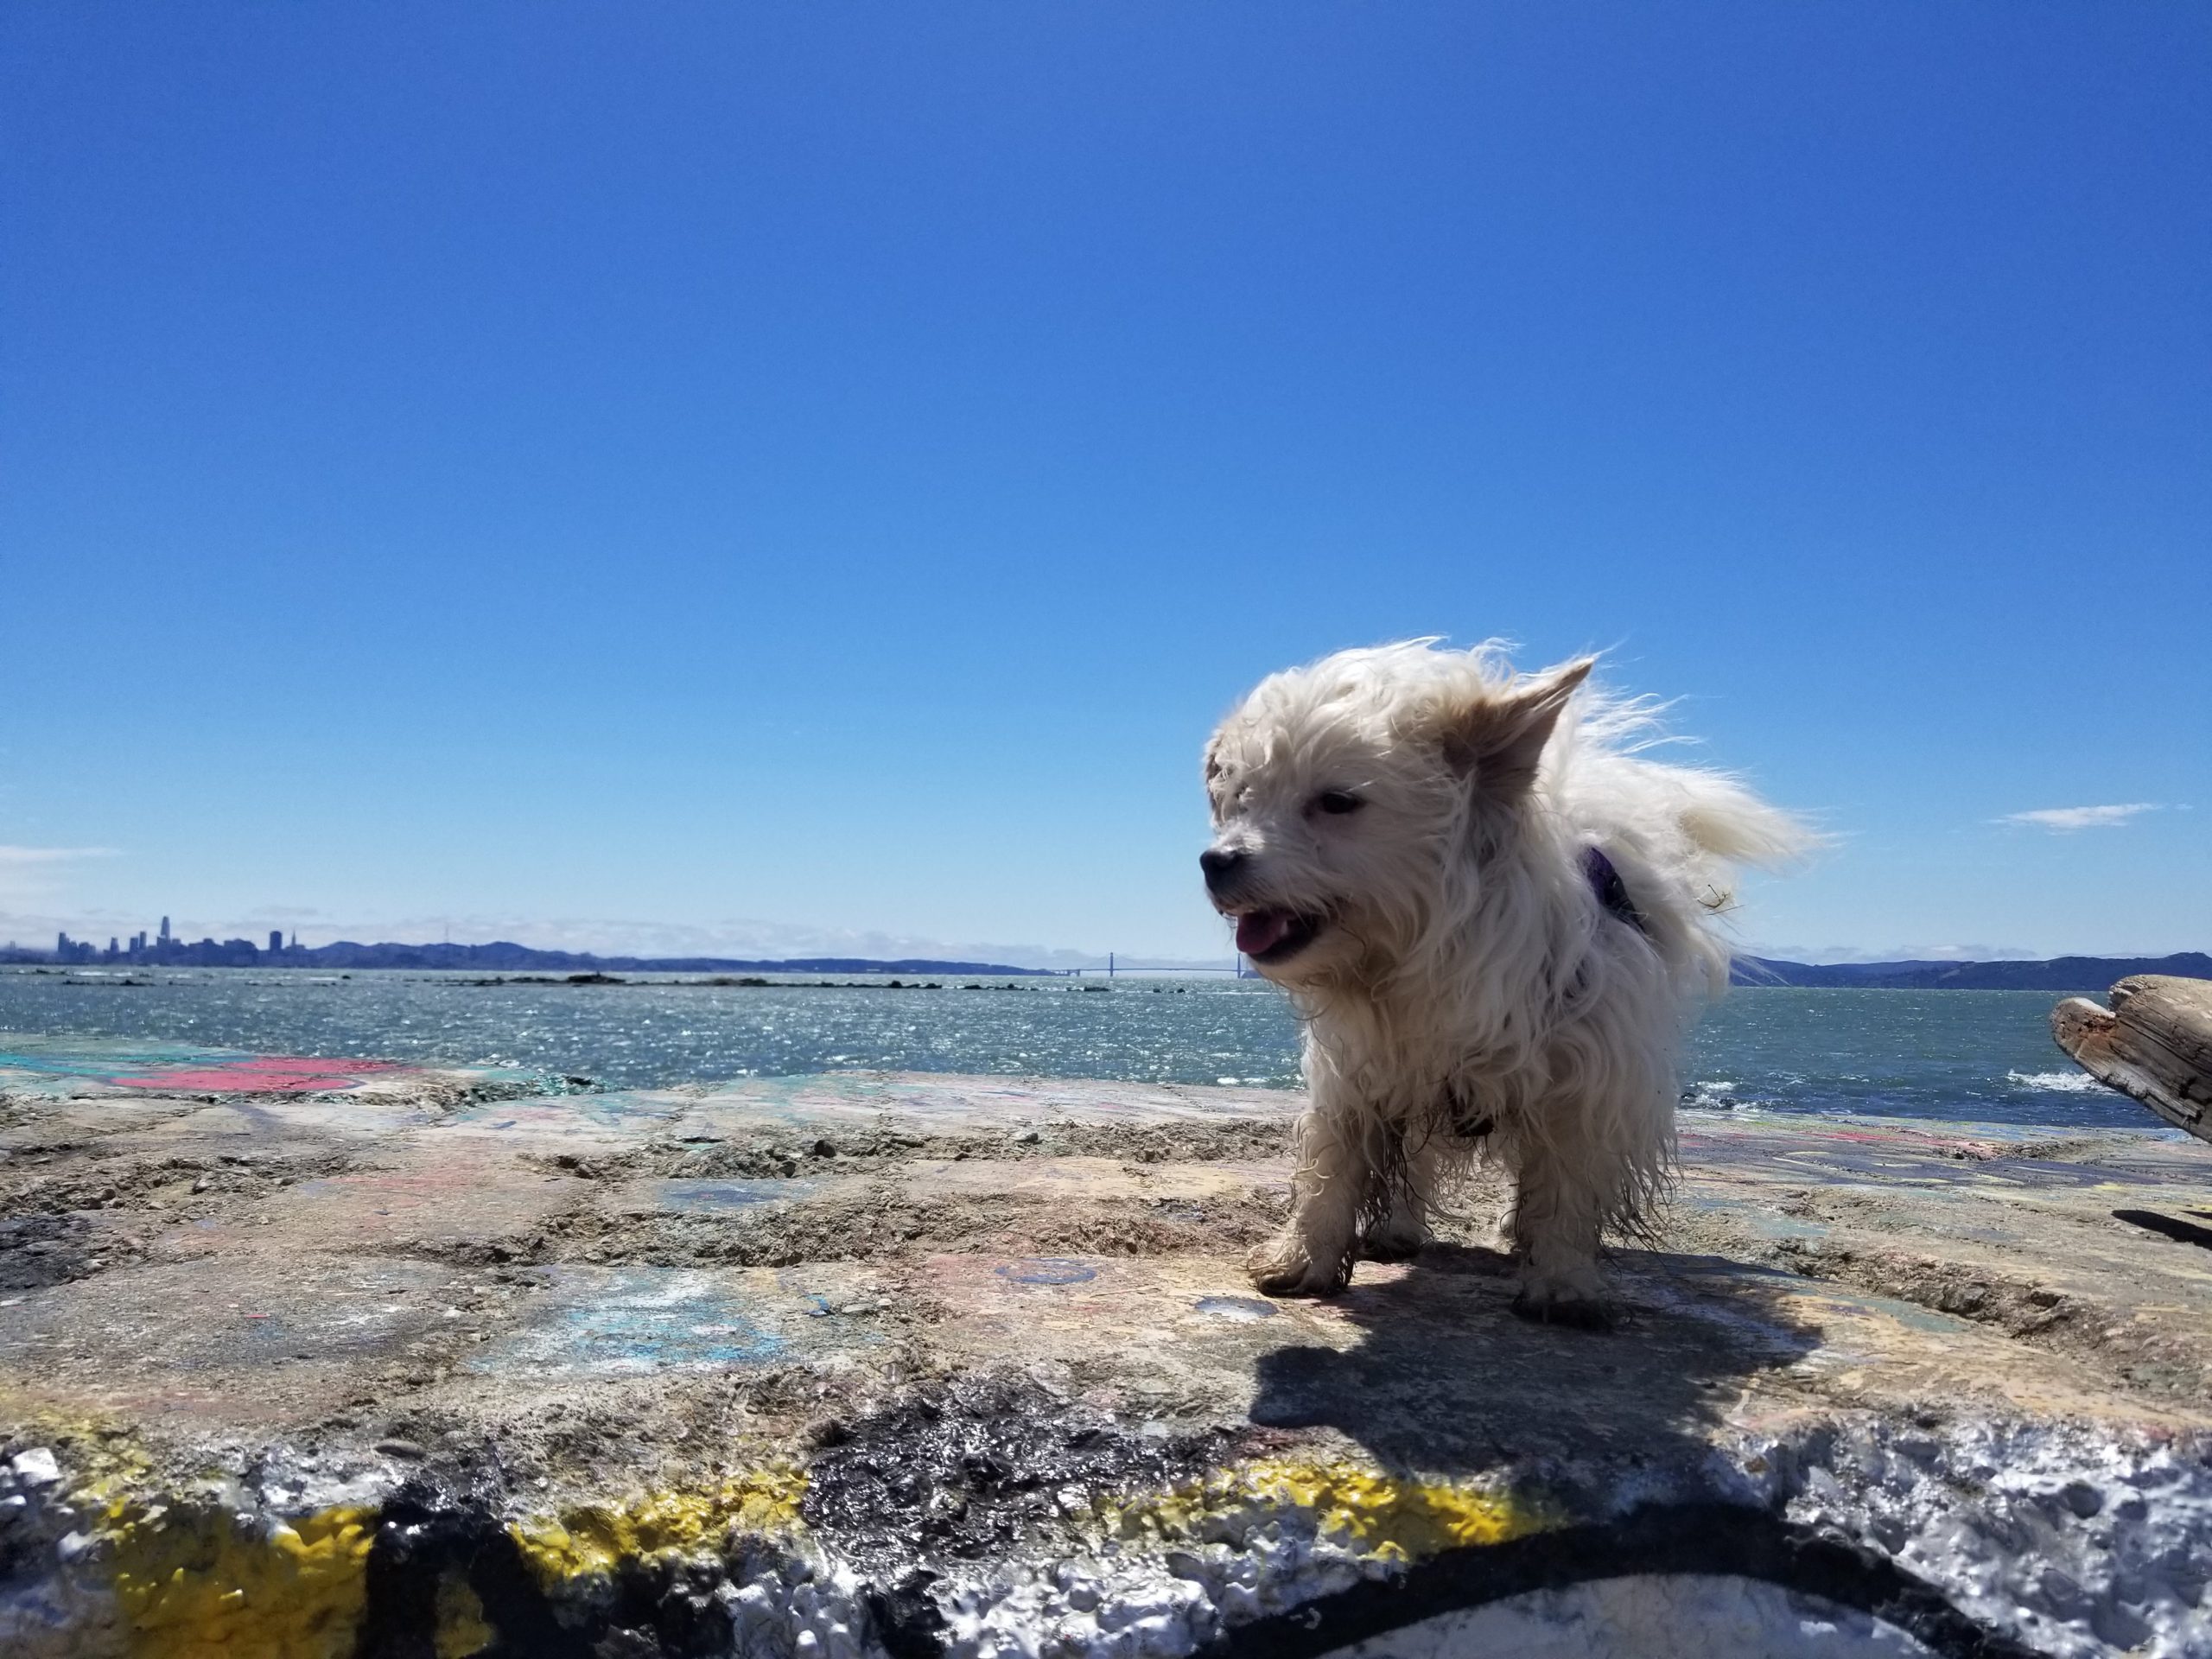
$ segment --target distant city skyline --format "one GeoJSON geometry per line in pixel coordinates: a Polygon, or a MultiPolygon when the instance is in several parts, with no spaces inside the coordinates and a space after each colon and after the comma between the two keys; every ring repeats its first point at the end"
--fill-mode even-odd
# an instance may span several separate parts
{"type": "MultiPolygon", "coordinates": [[[[217,939],[212,934],[195,941],[172,933],[169,916],[163,914],[154,933],[143,929],[124,939],[111,933],[104,950],[92,939],[74,939],[67,929],[58,929],[52,957],[57,963],[151,964],[187,963],[196,965],[254,965],[282,960],[288,950],[297,950],[296,931],[288,947],[283,929],[270,930],[264,945],[242,936],[217,939]]],[[[6,947],[12,951],[20,948],[12,939],[6,947]]]]}
{"type": "MultiPolygon", "coordinates": [[[[442,917],[346,924],[333,918],[308,928],[308,948],[344,940],[362,943],[482,944],[503,941],[536,948],[613,957],[791,958],[824,957],[1001,961],[1021,967],[1063,969],[1103,967],[1116,955],[1132,966],[1226,969],[1236,960],[1224,931],[1220,954],[1180,957],[1108,950],[1092,952],[1042,944],[950,941],[863,930],[830,930],[744,921],[703,926],[571,921],[542,924],[525,919],[442,917]]],[[[183,949],[226,948],[242,963],[258,962],[270,950],[301,948],[300,925],[267,931],[265,944],[254,938],[267,925],[265,916],[215,921],[193,918],[167,934],[172,919],[164,914],[155,929],[124,935],[114,920],[64,923],[0,912],[0,950],[46,953],[73,946],[92,952],[81,959],[156,962],[170,958],[165,942],[183,949]],[[116,950],[111,958],[101,936],[116,950]]]]}
{"type": "Polygon", "coordinates": [[[376,935],[736,947],[758,940],[1001,941],[1036,959],[1226,958],[1194,864],[1208,833],[1197,759],[1211,724],[1262,675],[1338,647],[1417,635],[1512,639],[1529,667],[1600,648],[1611,685],[1675,700],[1669,724],[1834,838],[1802,872],[1745,886],[1741,938],[1783,954],[2163,955],[2212,940],[2212,657],[2188,631],[2212,606],[2212,7],[1847,4],[1266,4],[816,8],[493,0],[392,17],[376,7],[168,8],[83,1],[0,10],[0,455],[8,688],[0,702],[0,939],[127,938],[165,908],[198,937],[376,935]]]}
{"type": "MultiPolygon", "coordinates": [[[[535,948],[612,957],[768,958],[836,957],[990,960],[1027,968],[1068,969],[1103,966],[1115,956],[1131,969],[1223,969],[1236,962],[1224,927],[1222,952],[1182,956],[1109,949],[1090,951],[1044,944],[948,940],[864,930],[830,930],[744,920],[705,925],[568,920],[543,924],[524,918],[443,917],[347,923],[332,918],[308,927],[309,947],[336,942],[483,944],[503,941],[535,948]]],[[[2039,950],[2016,944],[1978,942],[1898,943],[1885,948],[1791,944],[1738,938],[1734,945],[1740,955],[1816,963],[1911,960],[2031,960],[2062,955],[2127,956],[2164,952],[2039,950]]],[[[0,912],[0,950],[41,951],[45,934],[93,949],[99,959],[109,959],[97,939],[105,932],[120,960],[157,961],[170,916],[162,915],[156,930],[124,936],[113,922],[64,925],[0,912]]],[[[167,937],[197,946],[245,947],[257,954],[233,951],[241,962],[257,962],[267,951],[300,947],[299,924],[266,931],[267,944],[254,941],[267,917],[222,921],[192,919],[167,937]]]]}

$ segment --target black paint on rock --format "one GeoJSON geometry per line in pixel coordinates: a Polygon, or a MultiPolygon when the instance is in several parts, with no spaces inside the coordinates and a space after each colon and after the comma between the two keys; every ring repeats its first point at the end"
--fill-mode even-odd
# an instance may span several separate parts
{"type": "Polygon", "coordinates": [[[1526,1593],[1629,1576],[1732,1575],[1762,1581],[1878,1618],[1910,1634],[1942,1659],[2034,1659],[2035,1649],[1981,1626],[1953,1607],[1942,1593],[1871,1550],[1751,1506],[1713,1503],[1647,1505],[1616,1520],[1539,1533],[1507,1542],[1446,1550],[1388,1580],[1374,1580],[1230,1629],[1199,1650],[1199,1659],[1318,1659],[1353,1643],[1526,1593]]]}
{"type": "Polygon", "coordinates": [[[810,1463],[802,1517],[843,1556],[867,1569],[904,1572],[919,1562],[1001,1559],[1028,1539],[1065,1532],[1064,1509],[1083,1515],[1094,1499],[1134,1488],[1159,1489],[1219,1464],[1229,1438],[1215,1433],[1174,1439],[1141,1436],[1111,1417],[1023,1381],[971,1377],[939,1390],[913,1395],[888,1408],[817,1436],[823,1446],[810,1463]]]}
{"type": "Polygon", "coordinates": [[[626,1561],[595,1594],[550,1599],[492,1503],[480,1494],[459,1498],[419,1482],[385,1506],[367,1565],[366,1603],[353,1659],[436,1659],[441,1597],[462,1586],[474,1594],[493,1637],[474,1659],[719,1659],[736,1651],[731,1617],[715,1592],[725,1581],[742,1583],[766,1573],[797,1580],[809,1573],[769,1547],[748,1541],[731,1559],[699,1566],[672,1560],[626,1561]]]}
{"type": "Polygon", "coordinates": [[[938,1659],[950,1630],[930,1592],[938,1575],[917,1567],[887,1588],[870,1586],[863,1594],[877,1640],[891,1659],[938,1659]]]}
{"type": "Polygon", "coordinates": [[[85,1277],[95,1255],[91,1226],[83,1217],[68,1214],[33,1214],[0,1216],[0,1291],[30,1290],[85,1277]]]}

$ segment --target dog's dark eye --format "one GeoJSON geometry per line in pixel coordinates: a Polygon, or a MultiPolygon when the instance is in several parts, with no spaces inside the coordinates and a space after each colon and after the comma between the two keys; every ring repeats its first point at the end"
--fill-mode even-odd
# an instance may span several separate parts
{"type": "Polygon", "coordinates": [[[1314,798],[1313,805],[1319,811],[1333,815],[1342,815],[1357,811],[1364,804],[1363,798],[1349,791],[1332,791],[1324,792],[1314,798]]]}

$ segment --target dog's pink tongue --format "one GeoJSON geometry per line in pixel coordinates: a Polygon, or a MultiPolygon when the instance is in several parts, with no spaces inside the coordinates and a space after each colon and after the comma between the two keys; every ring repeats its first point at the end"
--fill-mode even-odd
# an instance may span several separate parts
{"type": "Polygon", "coordinates": [[[1261,956],[1281,942],[1293,925],[1290,917],[1279,910],[1245,913],[1237,918],[1236,944],[1238,950],[1248,956],[1261,956]]]}

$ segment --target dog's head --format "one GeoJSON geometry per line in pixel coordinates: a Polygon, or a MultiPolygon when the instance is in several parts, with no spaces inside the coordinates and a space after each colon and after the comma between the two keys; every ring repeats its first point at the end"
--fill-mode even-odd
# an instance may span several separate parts
{"type": "Polygon", "coordinates": [[[1585,658],[1540,676],[1516,677],[1495,646],[1456,652],[1417,641],[1341,653],[1266,678],[1219,727],[1207,747],[1205,770],[1216,834],[1200,861],[1211,900],[1236,924],[1236,946],[1266,976],[1292,985],[1386,969],[1409,951],[1462,883],[1476,881],[1484,830],[1503,830],[1530,795],[1543,749],[1569,699],[1593,665],[1585,658]]]}

